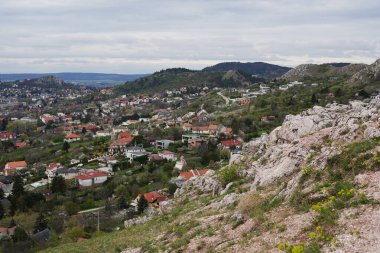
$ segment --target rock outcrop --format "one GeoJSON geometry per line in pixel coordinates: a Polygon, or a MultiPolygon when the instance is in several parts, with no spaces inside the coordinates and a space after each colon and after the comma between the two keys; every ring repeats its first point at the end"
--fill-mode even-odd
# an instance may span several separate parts
{"type": "Polygon", "coordinates": [[[378,81],[380,80],[380,59],[379,59],[372,64],[361,70],[355,74],[350,78],[349,83],[353,84],[354,85],[360,85],[373,82],[378,81]]]}
{"type": "MultiPolygon", "coordinates": [[[[296,116],[291,115],[287,116],[282,126],[275,129],[269,135],[258,138],[246,144],[243,148],[242,156],[255,158],[248,161],[248,166],[244,171],[245,174],[253,179],[253,188],[267,185],[278,179],[298,173],[304,168],[308,166],[312,166],[316,169],[324,169],[328,158],[340,152],[341,148],[344,143],[350,142],[366,138],[380,137],[379,123],[379,101],[373,101],[370,103],[355,101],[347,105],[330,104],[325,107],[316,106],[296,116]],[[313,158],[307,161],[312,154],[313,158]]],[[[287,185],[294,188],[296,185],[296,180],[287,185]]],[[[289,194],[292,189],[288,189],[283,192],[289,194]]]]}

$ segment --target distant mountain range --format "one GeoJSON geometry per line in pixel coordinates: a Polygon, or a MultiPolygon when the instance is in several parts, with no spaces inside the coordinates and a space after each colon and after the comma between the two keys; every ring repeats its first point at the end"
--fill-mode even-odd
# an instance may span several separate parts
{"type": "Polygon", "coordinates": [[[79,85],[83,85],[95,87],[109,87],[121,84],[128,81],[133,81],[148,74],[115,74],[93,73],[77,73],[65,72],[63,73],[36,73],[14,74],[0,74],[0,81],[12,81],[38,78],[46,76],[54,76],[61,79],[67,83],[71,83],[79,85]]]}
{"type": "Polygon", "coordinates": [[[208,67],[204,68],[203,71],[224,71],[235,70],[247,73],[248,74],[267,79],[271,79],[276,78],[281,76],[292,68],[261,62],[249,62],[245,63],[239,62],[224,62],[208,67]]]}

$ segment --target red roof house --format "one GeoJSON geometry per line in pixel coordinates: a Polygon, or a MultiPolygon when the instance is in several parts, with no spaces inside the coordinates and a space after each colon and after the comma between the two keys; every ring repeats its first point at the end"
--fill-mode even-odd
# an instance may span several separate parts
{"type": "Polygon", "coordinates": [[[197,170],[199,169],[193,169],[195,170],[186,171],[178,173],[180,174],[179,176],[183,178],[186,181],[194,177],[202,176],[206,174],[208,171],[208,169],[203,169],[197,170]]]}
{"type": "Polygon", "coordinates": [[[241,147],[241,142],[238,140],[223,140],[225,141],[221,141],[220,144],[224,147],[228,148],[233,147],[241,147]]]}
{"type": "Polygon", "coordinates": [[[107,179],[107,173],[98,171],[91,171],[77,176],[75,177],[78,183],[81,187],[87,187],[97,185],[104,183],[107,179]]]}
{"type": "Polygon", "coordinates": [[[70,142],[79,141],[81,137],[80,136],[80,135],[72,133],[69,133],[71,134],[68,134],[65,136],[65,140],[66,142],[70,142]]]}

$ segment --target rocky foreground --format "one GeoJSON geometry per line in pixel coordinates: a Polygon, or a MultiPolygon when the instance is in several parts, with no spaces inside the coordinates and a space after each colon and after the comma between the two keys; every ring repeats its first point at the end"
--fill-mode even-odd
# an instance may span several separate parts
{"type": "MultiPolygon", "coordinates": [[[[324,107],[316,106],[296,116],[288,115],[283,124],[267,135],[254,140],[245,145],[242,154],[233,156],[229,165],[220,172],[213,172],[186,182],[176,193],[175,197],[163,212],[167,215],[173,208],[179,210],[183,207],[181,214],[169,221],[171,229],[160,231],[150,243],[163,252],[181,251],[188,252],[379,252],[380,246],[380,109],[380,102],[374,100],[369,103],[356,101],[346,105],[331,104],[324,107]],[[239,174],[239,178],[233,177],[230,181],[220,180],[224,170],[234,170],[239,174]]],[[[147,248],[140,247],[126,250],[126,252],[144,252],[147,248]]]]}

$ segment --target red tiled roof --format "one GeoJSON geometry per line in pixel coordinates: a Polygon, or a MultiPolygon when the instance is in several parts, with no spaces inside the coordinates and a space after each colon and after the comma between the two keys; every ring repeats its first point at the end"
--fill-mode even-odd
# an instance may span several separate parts
{"type": "Polygon", "coordinates": [[[16,148],[20,148],[29,146],[29,144],[25,142],[16,142],[15,144],[16,148]]]}
{"type": "Polygon", "coordinates": [[[149,193],[145,193],[144,195],[145,199],[149,202],[147,203],[154,203],[152,202],[157,201],[158,204],[159,202],[167,200],[167,197],[163,195],[156,192],[151,192],[149,193]]]}
{"type": "Polygon", "coordinates": [[[26,167],[27,165],[28,164],[24,161],[16,161],[12,162],[9,162],[5,165],[11,168],[22,167],[26,167]]]}
{"type": "Polygon", "coordinates": [[[103,172],[95,171],[91,171],[93,172],[88,172],[77,176],[74,178],[81,180],[86,180],[98,177],[103,177],[107,176],[107,174],[103,172]]]}
{"type": "Polygon", "coordinates": [[[0,138],[15,138],[16,136],[16,134],[12,133],[5,132],[1,132],[0,134],[0,138]]]}
{"type": "Polygon", "coordinates": [[[242,143],[238,140],[223,140],[225,141],[221,141],[221,144],[224,146],[230,147],[233,146],[240,146],[241,144],[242,143]]]}
{"type": "Polygon", "coordinates": [[[192,124],[188,123],[184,123],[183,126],[186,127],[192,127],[192,124]]]}
{"type": "Polygon", "coordinates": [[[118,144],[129,143],[133,141],[133,136],[129,137],[131,138],[123,138],[119,139],[112,143],[113,145],[117,144],[116,145],[118,144]]]}
{"type": "Polygon", "coordinates": [[[48,165],[46,169],[49,170],[55,169],[56,168],[61,167],[61,164],[59,163],[52,163],[48,165]]]}
{"type": "Polygon", "coordinates": [[[64,138],[69,139],[75,139],[80,138],[80,135],[79,135],[73,133],[66,135],[66,137],[64,138]]]}
{"type": "Polygon", "coordinates": [[[133,136],[128,132],[120,132],[118,135],[119,138],[121,139],[125,138],[129,138],[133,139],[133,136]]]}
{"type": "Polygon", "coordinates": [[[201,176],[207,173],[208,171],[208,169],[204,169],[198,170],[199,169],[196,169],[192,170],[184,172],[180,172],[180,175],[183,179],[187,181],[188,180],[194,177],[201,176]]]}

